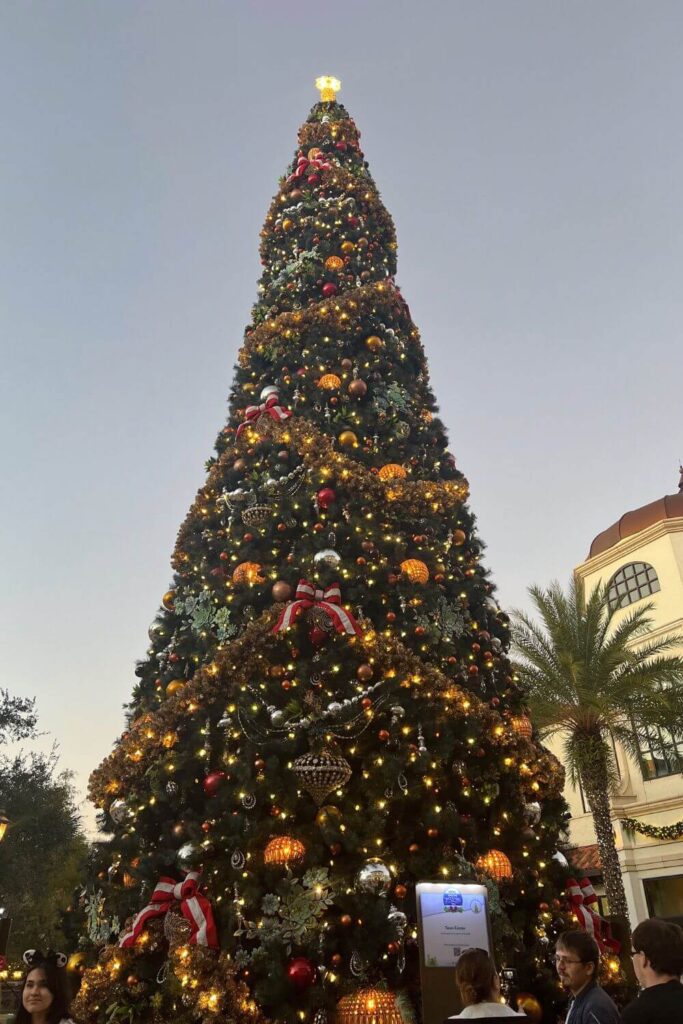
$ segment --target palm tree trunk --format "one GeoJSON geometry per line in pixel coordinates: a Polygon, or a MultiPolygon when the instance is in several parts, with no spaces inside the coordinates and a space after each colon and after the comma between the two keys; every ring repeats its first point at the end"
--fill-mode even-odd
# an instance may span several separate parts
{"type": "Polygon", "coordinates": [[[592,814],[602,866],[603,879],[609,904],[610,914],[622,920],[630,937],[630,929],[626,897],[611,818],[608,790],[608,769],[605,757],[600,755],[594,747],[590,766],[584,766],[581,775],[581,781],[592,814]]]}

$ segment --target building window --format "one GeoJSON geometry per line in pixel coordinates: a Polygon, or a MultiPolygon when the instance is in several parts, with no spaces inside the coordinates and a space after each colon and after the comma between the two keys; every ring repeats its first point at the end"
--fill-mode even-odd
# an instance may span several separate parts
{"type": "Polygon", "coordinates": [[[661,590],[655,569],[651,565],[640,562],[634,562],[623,567],[613,576],[608,589],[608,602],[611,610],[623,608],[661,590]]]}
{"type": "Polygon", "coordinates": [[[649,878],[643,879],[643,883],[649,915],[682,924],[683,920],[683,875],[676,875],[656,878],[649,878]]]}
{"type": "Polygon", "coordinates": [[[643,726],[635,728],[639,746],[643,778],[647,780],[666,776],[678,773],[683,770],[683,747],[667,729],[651,726],[643,726]]]}

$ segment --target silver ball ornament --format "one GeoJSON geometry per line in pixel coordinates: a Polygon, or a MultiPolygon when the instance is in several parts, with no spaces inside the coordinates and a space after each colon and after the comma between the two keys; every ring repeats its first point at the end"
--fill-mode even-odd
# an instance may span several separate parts
{"type": "Polygon", "coordinates": [[[355,886],[358,892],[365,895],[386,896],[391,886],[392,878],[388,866],[379,858],[370,858],[359,869],[355,877],[355,886]]]}
{"type": "Polygon", "coordinates": [[[202,852],[200,848],[194,842],[187,842],[181,846],[177,852],[176,857],[178,867],[183,870],[189,870],[198,865],[201,860],[202,852]]]}
{"type": "Polygon", "coordinates": [[[336,550],[329,548],[317,552],[314,556],[314,563],[318,566],[322,566],[328,568],[335,568],[341,561],[341,557],[336,550]]]}
{"type": "Polygon", "coordinates": [[[129,808],[125,800],[120,797],[112,802],[109,808],[109,812],[110,816],[115,823],[120,824],[124,822],[129,815],[129,808]]]}
{"type": "Polygon", "coordinates": [[[404,937],[407,926],[407,915],[402,911],[395,907],[390,910],[387,918],[389,922],[395,929],[397,938],[401,941],[404,937]]]}

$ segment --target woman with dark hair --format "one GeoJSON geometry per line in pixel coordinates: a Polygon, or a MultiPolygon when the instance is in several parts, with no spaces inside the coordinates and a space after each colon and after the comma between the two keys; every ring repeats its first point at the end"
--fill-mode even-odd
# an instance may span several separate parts
{"type": "Polygon", "coordinates": [[[524,1013],[518,1013],[500,1001],[500,980],[493,960],[485,950],[478,948],[469,948],[462,953],[456,965],[456,981],[464,1008],[458,1016],[447,1018],[451,1021],[477,1019],[481,1022],[506,1017],[526,1017],[524,1013]]]}
{"type": "Polygon", "coordinates": [[[66,955],[59,953],[48,953],[44,955],[38,950],[29,950],[24,953],[23,958],[26,968],[21,988],[20,1003],[15,1020],[15,1024],[73,1024],[69,1016],[69,1002],[63,968],[67,960],[66,955]]]}

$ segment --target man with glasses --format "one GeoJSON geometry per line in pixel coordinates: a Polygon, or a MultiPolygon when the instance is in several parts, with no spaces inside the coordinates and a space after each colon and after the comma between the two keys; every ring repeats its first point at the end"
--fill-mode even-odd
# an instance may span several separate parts
{"type": "Polygon", "coordinates": [[[598,975],[600,955],[596,941],[585,931],[576,930],[562,933],[559,937],[556,946],[555,964],[560,981],[570,992],[572,996],[565,1024],[619,1024],[619,1013],[613,1001],[598,984],[598,975]]]}
{"type": "Polygon", "coordinates": [[[666,1024],[683,1021],[683,986],[680,980],[683,970],[683,930],[673,923],[653,918],[644,921],[635,928],[632,937],[632,957],[635,974],[643,990],[637,998],[624,1009],[622,1016],[623,1024],[666,1024]]]}

